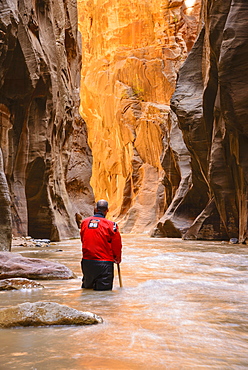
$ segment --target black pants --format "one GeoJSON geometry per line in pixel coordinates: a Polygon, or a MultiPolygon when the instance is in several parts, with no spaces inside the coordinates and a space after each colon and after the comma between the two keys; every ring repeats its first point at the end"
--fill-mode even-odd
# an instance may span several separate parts
{"type": "Polygon", "coordinates": [[[82,259],[81,264],[82,271],[83,275],[82,284],[82,288],[98,290],[98,291],[107,290],[112,290],[113,285],[114,273],[114,263],[109,261],[90,260],[82,259]]]}

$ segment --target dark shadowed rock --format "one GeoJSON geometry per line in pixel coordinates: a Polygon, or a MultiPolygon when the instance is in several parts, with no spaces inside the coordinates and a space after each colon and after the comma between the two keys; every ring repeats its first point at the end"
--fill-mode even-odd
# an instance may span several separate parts
{"type": "MultiPolygon", "coordinates": [[[[10,198],[8,186],[4,170],[2,154],[1,146],[0,149],[0,250],[7,251],[11,251],[12,230],[11,213],[10,202],[10,198]]],[[[0,129],[1,131],[1,126],[0,129]]]]}
{"type": "Polygon", "coordinates": [[[0,327],[5,328],[21,326],[36,326],[59,325],[88,325],[101,323],[103,322],[102,318],[90,312],[85,312],[79,311],[70,307],[53,302],[39,302],[33,303],[27,302],[22,304],[12,307],[0,309],[0,327]]]}
{"type": "Polygon", "coordinates": [[[24,257],[17,253],[5,252],[0,252],[0,279],[5,279],[15,277],[19,277],[31,279],[39,279],[43,280],[54,279],[67,279],[76,278],[76,275],[67,267],[59,263],[48,261],[42,259],[34,258],[28,258],[24,257]]]}
{"type": "Polygon", "coordinates": [[[27,289],[44,288],[44,286],[39,283],[30,280],[25,278],[12,278],[10,279],[6,279],[0,280],[0,290],[14,290],[27,289]]]}
{"type": "Polygon", "coordinates": [[[165,236],[174,236],[175,232],[187,239],[225,239],[236,238],[240,242],[244,242],[247,237],[247,231],[248,209],[247,205],[248,195],[248,118],[248,95],[247,91],[248,69],[248,5],[247,0],[210,0],[202,2],[202,16],[203,26],[198,38],[187,59],[179,72],[176,89],[171,102],[172,109],[176,113],[183,138],[191,157],[192,181],[170,218],[164,217],[158,225],[165,236]]]}
{"type": "Polygon", "coordinates": [[[178,217],[178,211],[183,203],[192,186],[192,172],[190,164],[190,154],[184,142],[182,133],[178,125],[178,121],[176,115],[171,111],[169,116],[170,130],[170,145],[165,145],[165,147],[162,158],[162,165],[165,171],[165,175],[163,181],[166,191],[166,199],[168,207],[164,215],[160,219],[153,233],[153,236],[167,237],[182,237],[183,231],[188,229],[191,223],[188,217],[184,217],[182,208],[181,217],[178,217]]]}
{"type": "MultiPolygon", "coordinates": [[[[16,237],[29,235],[35,238],[46,238],[54,241],[70,237],[78,237],[78,230],[74,217],[75,212],[81,212],[85,215],[91,214],[93,199],[93,194],[89,183],[91,174],[91,152],[87,143],[87,134],[85,122],[79,115],[79,93],[81,60],[80,37],[77,26],[77,0],[63,0],[59,1],[45,0],[39,1],[27,0],[17,1],[1,0],[0,5],[0,147],[2,149],[4,170],[9,186],[9,195],[6,190],[6,182],[0,171],[0,201],[4,197],[5,203],[11,199],[11,206],[13,233],[16,237]]],[[[0,215],[0,239],[7,236],[3,234],[10,229],[9,209],[4,205],[6,211],[0,215]],[[4,217],[8,222],[3,222],[4,217]]],[[[9,247],[9,240],[5,249],[9,247]]]]}

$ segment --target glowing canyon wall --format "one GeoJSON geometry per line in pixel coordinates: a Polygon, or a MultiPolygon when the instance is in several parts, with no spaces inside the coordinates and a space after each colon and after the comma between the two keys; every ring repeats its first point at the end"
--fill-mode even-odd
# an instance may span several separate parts
{"type": "Polygon", "coordinates": [[[87,216],[92,209],[93,195],[89,182],[91,174],[91,152],[86,142],[87,132],[85,124],[78,112],[81,58],[80,41],[77,24],[77,5],[75,0],[59,0],[55,2],[48,0],[2,0],[0,4],[0,154],[0,235],[0,249],[9,248],[11,235],[30,235],[34,237],[56,240],[67,237],[78,236],[78,231],[74,215],[79,210],[87,216]]]}
{"type": "Polygon", "coordinates": [[[177,73],[194,42],[197,32],[200,1],[138,0],[134,1],[126,0],[78,0],[79,26],[82,37],[81,113],[87,124],[88,130],[88,141],[93,153],[92,184],[96,199],[104,198],[110,201],[110,213],[118,222],[123,232],[148,232],[153,228],[170,204],[177,190],[189,176],[190,168],[190,157],[174,116],[170,111],[170,100],[175,88],[177,73]],[[188,3],[194,4],[193,8],[187,8],[188,3]]]}

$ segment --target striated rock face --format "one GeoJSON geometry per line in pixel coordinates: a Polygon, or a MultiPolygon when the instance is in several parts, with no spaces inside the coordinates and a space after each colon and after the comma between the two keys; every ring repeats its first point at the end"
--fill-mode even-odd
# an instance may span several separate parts
{"type": "Polygon", "coordinates": [[[0,252],[0,279],[17,278],[38,279],[36,280],[69,279],[76,278],[76,275],[67,267],[59,263],[36,258],[27,258],[17,253],[5,252],[0,252]]]}
{"type": "MultiPolygon", "coordinates": [[[[91,174],[91,152],[86,142],[86,127],[78,112],[79,102],[79,88],[81,59],[79,34],[77,28],[77,13],[76,0],[59,0],[55,2],[51,0],[11,0],[3,0],[0,4],[0,146],[3,156],[4,171],[8,182],[11,204],[14,235],[30,235],[35,238],[47,238],[53,240],[69,237],[78,236],[78,231],[74,216],[75,212],[81,211],[83,215],[90,215],[92,207],[93,196],[89,181],[91,174]]],[[[9,217],[8,205],[9,199],[6,193],[6,185],[0,166],[0,199],[5,201],[1,203],[0,228],[9,235],[9,227],[2,226],[9,217]]],[[[6,242],[2,241],[0,236],[0,249],[8,248],[11,239],[5,235],[6,242]]]]}
{"type": "Polygon", "coordinates": [[[0,309],[0,327],[5,328],[15,327],[20,326],[35,326],[58,325],[89,325],[101,323],[103,322],[102,318],[90,312],[85,312],[79,311],[70,307],[53,302],[36,302],[34,303],[26,302],[13,307],[3,308],[0,309]]]}
{"type": "MultiPolygon", "coordinates": [[[[87,124],[88,130],[88,139],[93,155],[92,185],[96,199],[104,198],[110,201],[110,214],[118,220],[123,232],[142,232],[150,230],[163,214],[165,209],[170,203],[180,182],[179,167],[189,166],[183,163],[189,156],[185,144],[178,154],[174,152],[177,146],[177,140],[182,141],[181,133],[173,119],[169,119],[170,99],[175,87],[177,72],[193,43],[196,36],[200,1],[191,1],[194,6],[188,10],[184,1],[155,0],[148,1],[111,0],[107,2],[101,0],[93,1],[78,0],[79,22],[83,45],[83,62],[81,88],[81,112],[87,124]],[[178,131],[179,139],[175,138],[178,131]]],[[[188,176],[185,172],[184,177],[188,176]]]]}
{"type": "Polygon", "coordinates": [[[12,234],[12,227],[11,216],[10,203],[11,205],[8,186],[3,166],[3,161],[1,147],[0,150],[0,250],[4,250],[8,251],[11,250],[12,234]]]}
{"type": "Polygon", "coordinates": [[[191,157],[192,179],[186,185],[183,196],[177,206],[171,213],[167,212],[160,221],[158,228],[162,234],[170,236],[170,230],[187,239],[191,238],[216,239],[238,238],[241,243],[247,238],[247,211],[248,153],[247,149],[248,141],[248,97],[247,90],[248,70],[248,21],[248,5],[246,0],[229,0],[225,1],[217,0],[204,0],[202,6],[202,13],[204,25],[197,41],[189,56],[180,71],[176,89],[172,99],[172,107],[178,118],[183,137],[191,157]]]}

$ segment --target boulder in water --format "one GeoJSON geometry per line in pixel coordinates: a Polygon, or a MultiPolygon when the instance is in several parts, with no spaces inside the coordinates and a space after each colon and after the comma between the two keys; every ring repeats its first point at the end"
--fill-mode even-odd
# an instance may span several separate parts
{"type": "Polygon", "coordinates": [[[58,279],[67,279],[76,278],[76,275],[67,267],[59,263],[36,258],[27,258],[22,256],[21,254],[8,252],[0,252],[0,279],[4,279],[18,277],[30,279],[37,279],[47,280],[58,279]]]}
{"type": "Polygon", "coordinates": [[[14,290],[27,289],[44,288],[44,286],[37,282],[24,278],[12,278],[10,279],[6,279],[0,280],[0,291],[3,290],[14,290]]]}
{"type": "Polygon", "coordinates": [[[23,327],[30,326],[65,325],[88,325],[102,323],[103,319],[95,314],[90,312],[85,312],[79,311],[70,307],[53,302],[36,302],[34,303],[26,302],[13,307],[3,308],[0,309],[0,328],[6,328],[22,326],[23,327]]]}

